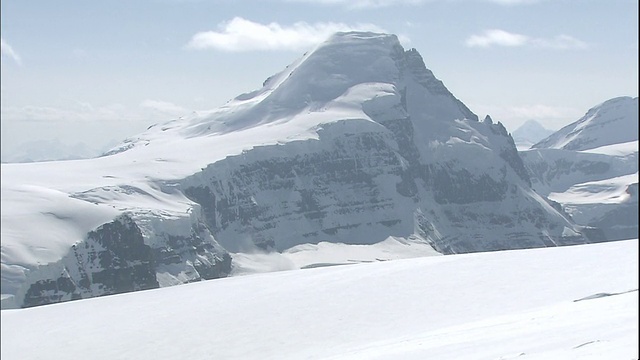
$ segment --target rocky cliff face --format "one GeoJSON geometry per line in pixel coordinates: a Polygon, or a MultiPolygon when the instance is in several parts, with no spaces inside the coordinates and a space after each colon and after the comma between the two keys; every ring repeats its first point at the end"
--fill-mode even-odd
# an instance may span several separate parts
{"type": "Polygon", "coordinates": [[[258,147],[216,162],[181,182],[186,195],[205,209],[207,223],[223,246],[235,252],[253,244],[264,249],[280,251],[302,243],[335,242],[358,244],[373,244],[391,236],[418,236],[442,253],[453,253],[574,244],[588,241],[583,233],[530,189],[530,179],[513,141],[501,123],[495,124],[489,117],[482,122],[443,85],[425,66],[416,50],[404,51],[393,43],[387,54],[393,65],[387,77],[392,82],[385,92],[363,102],[362,109],[370,120],[340,120],[318,126],[318,139],[258,147]]]}
{"type": "Polygon", "coordinates": [[[123,215],[89,233],[84,240],[72,246],[69,253],[59,261],[38,268],[28,274],[26,284],[16,295],[14,300],[23,307],[29,307],[72,300],[157,288],[159,287],[158,276],[168,267],[184,268],[188,263],[191,276],[185,282],[225,277],[230,271],[231,257],[206,239],[208,233],[203,225],[199,230],[196,226],[189,237],[168,235],[164,234],[165,242],[156,241],[153,248],[146,244],[141,230],[131,216],[123,215]]]}
{"type": "Polygon", "coordinates": [[[158,288],[158,283],[155,277],[155,261],[152,250],[149,246],[145,245],[140,231],[130,217],[123,216],[110,223],[104,224],[88,234],[84,242],[73,246],[69,254],[59,261],[30,274],[29,285],[23,296],[17,295],[23,307],[27,307],[96,296],[106,295],[153,288],[158,288]]]}
{"type": "Polygon", "coordinates": [[[24,167],[3,167],[3,196],[15,193],[15,208],[25,193],[37,195],[24,213],[36,220],[52,195],[69,203],[64,206],[47,208],[56,218],[47,233],[15,235],[23,217],[3,213],[3,294],[12,280],[11,297],[19,307],[178,284],[228,275],[234,265],[228,252],[281,251],[300,244],[326,242],[353,244],[377,244],[390,236],[424,242],[443,254],[576,244],[602,239],[595,230],[575,225],[567,216],[531,189],[529,176],[511,138],[500,123],[494,124],[489,116],[482,122],[427,69],[417,50],[404,50],[394,35],[366,33],[340,33],[265,82],[262,89],[242,95],[219,109],[155,127],[113,149],[110,156],[79,162],[35,164],[24,167]],[[49,256],[43,265],[33,246],[24,246],[36,235],[46,237],[63,227],[73,236],[57,239],[60,246],[43,245],[49,256]],[[90,214],[103,208],[121,216],[86,234],[87,221],[71,208],[90,214]],[[45,180],[35,175],[44,172],[56,175],[45,180]],[[16,276],[5,277],[5,267],[16,276]],[[6,237],[11,243],[4,251],[6,237]]]}

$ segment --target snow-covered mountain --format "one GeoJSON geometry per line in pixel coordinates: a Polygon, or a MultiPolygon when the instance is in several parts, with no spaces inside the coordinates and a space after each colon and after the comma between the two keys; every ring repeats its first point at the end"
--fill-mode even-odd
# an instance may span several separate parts
{"type": "Polygon", "coordinates": [[[539,193],[561,204],[563,208],[579,224],[595,226],[604,231],[606,237],[611,240],[634,238],[638,236],[638,98],[622,97],[609,100],[589,110],[584,117],[560,130],[533,146],[531,150],[519,152],[529,171],[534,189],[539,193]]]}
{"type": "Polygon", "coordinates": [[[70,359],[110,360],[115,359],[161,360],[166,359],[261,359],[345,359],[435,359],[444,360],[477,359],[564,359],[601,360],[638,358],[638,239],[625,241],[563,247],[455,255],[272,273],[228,278],[176,287],[83,300],[27,309],[2,310],[0,355],[3,360],[70,359]]]}
{"type": "Polygon", "coordinates": [[[518,150],[527,150],[533,145],[546,138],[555,132],[555,131],[544,128],[542,124],[534,120],[528,120],[523,124],[511,133],[515,143],[518,150]]]}
{"type": "Polygon", "coordinates": [[[610,145],[638,141],[638,98],[624,97],[617,97],[606,101],[590,109],[583,117],[559,130],[547,138],[532,146],[533,149],[543,149],[588,150],[610,145]]]}
{"type": "Polygon", "coordinates": [[[223,277],[241,268],[237,259],[257,259],[255,252],[281,253],[301,267],[321,266],[327,261],[309,254],[332,248],[375,246],[357,259],[341,259],[340,263],[377,260],[381,249],[406,247],[403,257],[440,253],[446,254],[576,244],[605,239],[596,229],[580,227],[531,189],[529,176],[506,129],[488,117],[481,121],[428,70],[416,49],[404,50],[395,35],[352,32],[338,33],[265,82],[260,90],[241,95],[220,108],[152,127],[97,159],[59,162],[2,165],[2,282],[3,306],[29,306],[223,277]]]}

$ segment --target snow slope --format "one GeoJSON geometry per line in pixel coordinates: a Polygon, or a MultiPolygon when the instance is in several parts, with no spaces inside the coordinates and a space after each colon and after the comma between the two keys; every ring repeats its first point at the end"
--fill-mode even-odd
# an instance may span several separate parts
{"type": "Polygon", "coordinates": [[[638,239],[625,241],[564,247],[455,255],[290,271],[228,278],[174,287],[1,312],[1,355],[3,359],[202,359],[594,359],[638,359],[638,239]]]}
{"type": "Polygon", "coordinates": [[[547,148],[571,150],[586,150],[608,145],[624,143],[638,140],[638,98],[624,97],[617,97],[606,101],[592,108],[580,119],[564,127],[547,138],[532,146],[532,148],[547,148]]]}

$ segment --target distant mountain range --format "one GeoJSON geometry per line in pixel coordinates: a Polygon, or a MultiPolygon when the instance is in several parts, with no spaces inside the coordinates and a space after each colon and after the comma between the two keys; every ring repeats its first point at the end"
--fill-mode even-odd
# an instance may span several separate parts
{"type": "Polygon", "coordinates": [[[54,140],[40,140],[23,143],[10,151],[6,151],[2,153],[2,163],[22,163],[46,161],[69,160],[86,159],[96,157],[102,154],[119,143],[114,140],[101,148],[95,148],[90,146],[83,142],[69,144],[54,138],[54,140]]]}

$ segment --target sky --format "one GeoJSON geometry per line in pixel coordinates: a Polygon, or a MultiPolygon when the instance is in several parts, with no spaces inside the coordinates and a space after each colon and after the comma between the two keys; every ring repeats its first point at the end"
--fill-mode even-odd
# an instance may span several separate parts
{"type": "Polygon", "coordinates": [[[70,145],[82,142],[98,150],[144,131],[150,125],[175,119],[195,111],[213,109],[238,95],[259,88],[265,79],[281,70],[336,31],[363,30],[397,34],[405,48],[416,48],[434,73],[452,93],[481,118],[488,114],[512,131],[531,118],[553,131],[579,119],[588,109],[611,98],[621,96],[638,96],[638,0],[241,0],[173,0],[89,1],[3,0],[0,4],[1,56],[1,146],[3,156],[26,143],[55,140],[70,145]]]}

